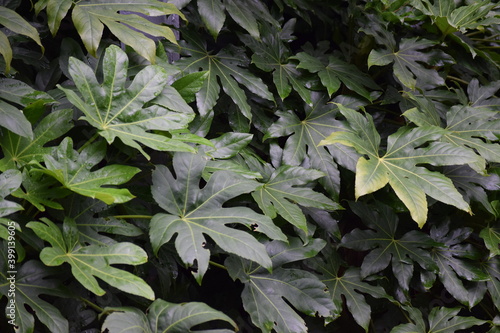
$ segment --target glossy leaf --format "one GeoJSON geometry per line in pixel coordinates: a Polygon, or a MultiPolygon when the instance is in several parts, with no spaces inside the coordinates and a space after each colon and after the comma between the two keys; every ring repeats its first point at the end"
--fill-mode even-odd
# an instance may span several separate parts
{"type": "Polygon", "coordinates": [[[0,170],[5,170],[12,168],[20,167],[32,161],[42,162],[44,154],[49,154],[54,151],[55,147],[44,147],[47,143],[61,136],[71,128],[72,111],[68,109],[58,111],[54,111],[42,119],[33,131],[35,139],[31,140],[11,132],[6,132],[0,140],[0,143],[4,156],[0,161],[0,170]]]}
{"type": "Polygon", "coordinates": [[[227,171],[218,171],[213,174],[205,186],[201,190],[199,184],[206,161],[202,156],[188,153],[176,153],[173,163],[176,179],[169,169],[164,166],[157,166],[153,174],[153,180],[152,193],[154,198],[161,208],[168,212],[156,214],[151,220],[150,237],[155,253],[176,234],[175,246],[183,262],[189,266],[196,265],[193,273],[199,283],[207,270],[210,253],[204,233],[208,236],[219,246],[226,251],[254,261],[267,268],[271,269],[271,262],[263,245],[258,242],[250,233],[225,225],[231,223],[237,223],[263,233],[269,237],[275,239],[285,240],[286,238],[279,228],[274,225],[269,217],[256,213],[248,207],[221,207],[226,201],[242,194],[251,192],[258,186],[257,182],[227,171]]]}
{"type": "MultiPolygon", "coordinates": [[[[98,130],[101,135],[111,144],[117,137],[127,145],[139,150],[145,157],[149,158],[148,154],[141,148],[140,143],[156,150],[167,151],[193,151],[192,147],[178,140],[168,138],[167,136],[151,133],[152,130],[170,131],[185,128],[194,117],[193,113],[178,112],[169,110],[170,105],[155,104],[162,100],[154,100],[165,88],[167,81],[167,73],[159,66],[148,66],[138,73],[130,84],[126,86],[127,81],[128,59],[124,51],[116,46],[110,46],[106,51],[103,64],[103,70],[104,78],[102,84],[99,84],[93,70],[83,62],[71,57],[69,71],[83,99],[72,90],[60,87],[64,91],[71,102],[86,115],[82,117],[98,130]],[[146,103],[153,103],[147,107],[146,103]]],[[[192,110],[189,106],[185,105],[186,110],[192,110]]]]}
{"type": "Polygon", "coordinates": [[[333,133],[319,144],[327,144],[340,143],[353,147],[361,154],[367,155],[358,159],[356,170],[356,182],[355,186],[356,198],[376,191],[389,184],[408,209],[413,219],[421,227],[425,224],[427,217],[427,202],[426,195],[470,213],[470,208],[452,183],[450,179],[440,173],[417,165],[425,163],[433,165],[453,165],[472,164],[478,162],[478,157],[473,151],[447,143],[436,141],[446,134],[446,130],[433,126],[421,126],[417,128],[402,127],[395,133],[388,137],[387,150],[383,156],[379,156],[380,144],[380,136],[375,128],[372,117],[368,114],[364,116],[351,109],[338,105],[342,113],[346,118],[351,129],[347,131],[339,131],[333,133]],[[423,144],[429,144],[425,147],[419,148],[423,144]]]}
{"type": "Polygon", "coordinates": [[[291,111],[279,111],[275,114],[280,117],[267,131],[265,138],[275,138],[289,136],[284,147],[283,156],[283,163],[290,165],[300,165],[308,158],[310,167],[323,172],[327,176],[320,179],[321,183],[333,198],[338,197],[340,179],[338,168],[335,161],[349,169],[354,170],[358,156],[354,149],[338,144],[334,144],[326,149],[323,147],[318,147],[318,144],[334,131],[341,131],[346,128],[343,123],[335,119],[338,112],[336,108],[326,103],[326,99],[322,98],[319,95],[313,94],[314,103],[312,108],[306,107],[306,115],[304,119],[299,118],[297,114],[291,111]]]}
{"type": "Polygon", "coordinates": [[[165,38],[175,43],[176,39],[172,30],[168,27],[156,24],[136,14],[137,13],[154,17],[157,16],[174,14],[184,18],[184,16],[174,5],[155,0],[146,0],[136,1],[132,3],[121,0],[86,0],[75,3],[68,1],[49,0],[38,2],[38,11],[46,6],[49,28],[54,36],[58,31],[62,20],[66,17],[71,8],[71,17],[74,25],[88,52],[95,56],[102,37],[105,26],[123,43],[130,46],[139,54],[154,64],[156,58],[155,51],[156,47],[155,43],[142,33],[165,38]],[[121,23],[126,21],[126,25],[121,23]]]}
{"type": "Polygon", "coordinates": [[[427,52],[422,51],[434,46],[435,42],[423,39],[414,38],[410,39],[403,38],[399,46],[399,50],[391,49],[375,49],[371,51],[368,60],[369,67],[376,65],[381,66],[387,65],[394,62],[393,67],[395,77],[405,86],[413,90],[418,85],[429,85],[434,87],[444,85],[444,79],[440,76],[436,70],[427,68],[421,63],[432,64],[440,62],[451,62],[452,60],[448,55],[438,50],[427,52]]]}
{"type": "Polygon", "coordinates": [[[361,278],[380,272],[391,264],[393,273],[400,285],[405,291],[409,291],[409,285],[416,263],[428,271],[436,271],[438,267],[427,249],[440,244],[434,241],[427,235],[418,231],[412,231],[402,234],[397,230],[398,218],[392,209],[387,206],[380,204],[372,206],[358,202],[350,204],[351,209],[357,214],[370,229],[364,230],[356,229],[346,235],[342,239],[341,246],[359,251],[370,251],[363,259],[360,272],[361,278]]]}
{"type": "Polygon", "coordinates": [[[500,255],[500,227],[496,227],[494,225],[490,226],[489,226],[482,229],[479,235],[483,239],[486,246],[490,252],[490,257],[500,255]]]}
{"type": "Polygon", "coordinates": [[[421,313],[418,309],[413,310],[415,316],[418,320],[417,324],[403,324],[396,327],[391,330],[391,333],[407,333],[411,332],[416,333],[438,332],[449,333],[453,333],[459,330],[466,329],[477,325],[481,325],[486,322],[473,317],[467,317],[457,316],[461,308],[456,308],[434,307],[429,314],[427,319],[428,323],[428,329],[425,325],[421,313]]]}
{"type": "MultiPolygon", "coordinates": [[[[69,328],[68,320],[63,316],[58,308],[42,298],[41,295],[47,295],[61,297],[67,297],[67,291],[63,287],[61,281],[54,278],[55,270],[48,268],[38,261],[31,260],[24,263],[13,273],[9,273],[5,270],[0,273],[0,294],[8,296],[13,275],[15,283],[15,296],[13,305],[15,310],[15,321],[18,332],[33,332],[35,325],[35,317],[52,332],[57,333],[64,333],[68,332],[69,328]],[[28,311],[26,306],[29,306],[32,311],[28,311]]],[[[6,313],[11,313],[10,309],[6,309],[6,313]]],[[[7,315],[7,320],[12,319],[7,315]]],[[[12,305],[9,302],[7,306],[12,305]]]]}
{"type": "MultiPolygon", "coordinates": [[[[192,330],[192,327],[211,321],[223,321],[227,323],[232,327],[237,328],[236,324],[230,317],[219,311],[215,310],[204,303],[198,302],[190,302],[178,304],[168,302],[161,299],[156,299],[149,307],[146,314],[135,308],[126,307],[118,308],[106,308],[106,311],[111,312],[106,318],[103,325],[103,329],[107,329],[111,332],[135,332],[148,333],[161,332],[168,333],[201,332],[198,330],[192,330]]],[[[215,329],[213,330],[203,330],[207,333],[213,332],[222,333],[234,332],[228,329],[215,329]]]]}
{"type": "Polygon", "coordinates": [[[290,240],[290,245],[276,241],[268,243],[266,247],[275,267],[272,273],[268,273],[260,267],[248,261],[233,256],[227,259],[225,263],[233,279],[240,279],[245,285],[242,294],[244,308],[250,315],[254,324],[264,332],[303,332],[307,331],[304,320],[285,302],[283,297],[297,310],[311,316],[325,317],[326,322],[330,320],[333,308],[333,304],[329,297],[328,291],[323,283],[313,274],[303,270],[290,268],[281,268],[280,265],[314,256],[324,246],[324,242],[318,239],[306,245],[302,245],[301,241],[295,238],[290,240]]]}
{"type": "Polygon", "coordinates": [[[207,71],[207,76],[202,87],[197,95],[197,107],[201,115],[205,115],[211,111],[215,106],[220,95],[220,88],[222,87],[224,91],[233,101],[246,118],[252,119],[251,110],[244,90],[239,86],[241,85],[256,95],[268,100],[275,100],[262,80],[247,69],[248,65],[248,59],[243,49],[234,46],[229,48],[220,50],[217,54],[212,54],[207,48],[207,42],[189,30],[183,33],[186,43],[181,44],[180,53],[184,54],[188,57],[183,58],[175,63],[183,72],[188,73],[198,72],[200,68],[204,71],[207,71]],[[220,85],[217,79],[217,77],[220,81],[220,85]]]}
{"type": "Polygon", "coordinates": [[[50,243],[51,247],[45,247],[40,253],[40,258],[46,266],[57,266],[67,263],[71,266],[73,276],[86,288],[97,295],[104,295],[106,291],[99,286],[96,276],[116,288],[128,293],[154,300],[154,292],[146,282],[137,276],[122,269],[116,268],[110,265],[118,264],[139,265],[147,262],[147,254],[143,249],[136,245],[124,242],[106,246],[99,246],[95,245],[81,246],[77,242],[73,243],[68,237],[64,237],[59,227],[49,220],[44,218],[41,222],[29,222],[26,226],[31,229],[42,239],[50,243]]]}
{"type": "Polygon", "coordinates": [[[278,214],[290,223],[296,227],[307,232],[307,227],[305,215],[301,210],[300,206],[320,208],[333,211],[341,208],[341,206],[320,193],[304,186],[305,185],[323,176],[324,174],[316,170],[284,165],[273,171],[269,178],[264,179],[264,184],[256,188],[252,195],[262,211],[271,218],[275,218],[278,214]]]}
{"type": "Polygon", "coordinates": [[[101,200],[108,204],[117,203],[122,203],[130,200],[135,197],[130,193],[128,189],[121,189],[109,187],[103,187],[110,185],[120,185],[130,180],[135,174],[139,172],[138,168],[122,165],[109,165],[96,170],[91,171],[91,169],[104,159],[106,148],[104,142],[97,143],[89,145],[80,152],[73,150],[73,142],[69,136],[63,140],[58,148],[53,154],[44,156],[45,167],[41,166],[35,172],[41,172],[52,177],[62,184],[67,189],[81,195],[101,200]]]}
{"type": "Polygon", "coordinates": [[[15,202],[7,200],[5,198],[19,188],[22,182],[22,176],[19,171],[14,169],[10,169],[0,174],[0,217],[6,216],[20,210],[24,209],[21,205],[15,202]]]}

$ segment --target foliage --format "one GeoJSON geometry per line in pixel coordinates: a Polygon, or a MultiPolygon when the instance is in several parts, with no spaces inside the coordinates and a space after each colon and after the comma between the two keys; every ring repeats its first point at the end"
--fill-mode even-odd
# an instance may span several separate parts
{"type": "Polygon", "coordinates": [[[500,328],[500,207],[500,6],[493,0],[355,0],[333,1],[293,0],[143,0],[139,1],[105,0],[7,0],[0,5],[0,305],[8,319],[0,321],[0,332],[280,332],[498,332],[500,328]]]}

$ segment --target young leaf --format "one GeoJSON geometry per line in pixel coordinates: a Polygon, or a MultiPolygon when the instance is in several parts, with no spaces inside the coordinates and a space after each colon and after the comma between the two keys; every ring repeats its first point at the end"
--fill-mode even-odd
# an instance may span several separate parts
{"type": "Polygon", "coordinates": [[[252,194],[254,199],[265,214],[274,219],[278,214],[295,226],[303,231],[307,232],[307,226],[306,219],[299,205],[307,207],[314,207],[333,211],[342,208],[339,204],[332,201],[322,194],[304,186],[308,183],[325,175],[317,170],[296,167],[287,165],[283,165],[273,171],[272,175],[268,178],[264,180],[264,184],[259,186],[252,194]]]}
{"type": "Polygon", "coordinates": [[[308,315],[323,317],[328,322],[332,318],[333,305],[325,285],[313,274],[304,270],[278,267],[283,264],[308,258],[315,256],[326,243],[321,240],[317,239],[304,246],[298,238],[292,238],[289,245],[278,241],[269,242],[266,247],[275,268],[272,274],[246,260],[232,256],[224,262],[232,278],[241,280],[245,285],[241,296],[245,310],[250,314],[253,323],[264,332],[276,331],[285,333],[306,332],[305,322],[284,299],[288,301],[295,309],[308,315]]]}
{"type": "Polygon", "coordinates": [[[220,88],[222,87],[224,91],[235,103],[246,118],[251,119],[251,109],[244,90],[239,86],[240,84],[253,93],[265,99],[273,101],[273,96],[269,91],[267,87],[262,80],[247,69],[249,62],[244,52],[244,50],[235,46],[223,49],[216,54],[212,54],[207,48],[207,42],[195,34],[191,31],[186,31],[182,34],[187,43],[181,45],[180,52],[189,56],[174,63],[185,73],[199,72],[200,67],[203,71],[207,71],[207,77],[197,95],[197,102],[198,110],[201,115],[205,115],[211,111],[216,104],[220,94],[220,88]],[[221,84],[219,85],[217,78],[219,78],[221,84]]]}
{"type": "Polygon", "coordinates": [[[367,156],[359,158],[356,168],[355,193],[356,198],[376,191],[389,184],[403,203],[408,208],[413,219],[421,228],[427,220],[427,204],[426,195],[470,213],[470,207],[454,186],[451,180],[442,174],[419,165],[425,164],[438,165],[457,165],[477,163],[479,157],[471,150],[453,145],[449,143],[435,142],[448,132],[441,128],[433,126],[423,126],[416,128],[401,127],[398,131],[388,137],[387,150],[383,156],[379,157],[380,137],[369,113],[365,117],[353,110],[337,104],[351,127],[349,131],[335,132],[328,137],[319,144],[341,143],[353,147],[361,154],[367,156]],[[427,143],[426,147],[417,148],[427,143]]]}
{"type": "MultiPolygon", "coordinates": [[[[42,294],[62,297],[68,297],[67,291],[63,290],[61,282],[53,278],[58,272],[55,270],[47,267],[38,261],[34,260],[30,260],[22,264],[13,276],[4,270],[0,274],[0,294],[4,295],[8,295],[11,284],[14,280],[15,286],[15,302],[12,303],[8,302],[7,307],[13,305],[15,310],[15,323],[19,332],[33,332],[35,325],[34,314],[52,333],[65,333],[69,331],[69,325],[67,320],[54,305],[44,300],[40,297],[42,294]],[[26,304],[31,310],[27,311],[26,304]]],[[[10,309],[6,308],[6,313],[11,313],[10,309]]],[[[2,246],[2,253],[7,246],[2,246]]]]}
{"type": "MultiPolygon", "coordinates": [[[[116,308],[105,308],[106,313],[112,312],[106,318],[102,328],[111,332],[134,332],[139,328],[140,332],[149,333],[158,332],[171,333],[182,333],[201,332],[197,330],[192,330],[192,327],[211,321],[224,321],[237,329],[237,325],[230,317],[219,311],[215,310],[204,303],[198,302],[190,302],[179,304],[171,303],[157,298],[149,307],[145,314],[141,311],[135,308],[128,307],[116,308]]],[[[234,331],[226,329],[216,329],[212,330],[204,330],[203,332],[229,333],[234,331]]]]}
{"type": "Polygon", "coordinates": [[[422,64],[435,64],[439,62],[453,62],[450,56],[443,52],[436,49],[426,53],[421,51],[434,46],[436,43],[429,40],[413,38],[409,39],[403,38],[399,46],[399,50],[390,49],[372,50],[368,58],[368,66],[370,67],[374,65],[381,66],[387,65],[394,62],[393,68],[395,77],[405,86],[413,90],[418,86],[425,86],[427,85],[435,87],[444,85],[444,79],[440,76],[436,70],[427,68],[422,64]]]}
{"type": "Polygon", "coordinates": [[[427,319],[428,323],[428,328],[426,327],[420,311],[415,308],[411,309],[413,313],[412,320],[414,316],[418,319],[417,324],[404,324],[394,327],[391,331],[391,333],[422,333],[433,332],[452,333],[478,325],[486,324],[486,321],[478,319],[474,317],[467,317],[457,316],[461,308],[456,308],[434,307],[429,314],[427,319]]]}
{"type": "Polygon", "coordinates": [[[428,271],[437,271],[437,266],[426,249],[440,244],[435,242],[427,235],[418,231],[412,231],[400,236],[397,230],[398,220],[397,216],[391,208],[380,203],[374,206],[370,206],[360,202],[350,203],[351,209],[357,214],[370,229],[366,230],[356,229],[344,236],[340,246],[360,251],[366,251],[371,250],[365,257],[361,266],[360,274],[362,279],[383,270],[391,264],[393,273],[400,285],[405,291],[409,291],[409,285],[413,272],[415,262],[428,271]]]}
{"type": "Polygon", "coordinates": [[[173,162],[176,178],[172,174],[169,169],[163,166],[157,166],[153,174],[153,182],[152,191],[154,199],[167,213],[156,214],[151,220],[150,237],[155,253],[176,234],[175,246],[183,262],[188,266],[198,265],[193,273],[199,283],[207,270],[210,253],[204,233],[208,236],[224,250],[256,262],[269,269],[271,268],[271,262],[263,245],[256,240],[250,233],[226,226],[229,223],[238,223],[261,232],[274,239],[286,240],[286,236],[274,225],[269,217],[258,214],[246,207],[221,207],[226,201],[242,194],[251,192],[258,186],[257,182],[227,171],[218,171],[213,174],[206,185],[200,190],[199,183],[206,161],[202,156],[186,153],[175,153],[173,162]]]}
{"type": "Polygon", "coordinates": [[[94,171],[89,171],[95,166],[103,160],[106,150],[106,146],[103,141],[89,145],[79,153],[73,149],[73,143],[71,137],[66,137],[57,149],[53,154],[44,156],[45,167],[39,165],[41,169],[34,169],[33,172],[42,172],[52,177],[58,181],[67,189],[81,195],[99,199],[108,204],[117,203],[122,203],[130,200],[135,197],[130,193],[128,189],[120,189],[102,186],[109,185],[120,185],[128,181],[141,170],[137,168],[123,165],[109,165],[94,171]]]}
{"type": "Polygon", "coordinates": [[[29,222],[26,226],[32,229],[38,237],[50,243],[52,247],[45,247],[40,253],[40,258],[46,266],[59,266],[66,262],[71,266],[73,276],[86,288],[97,295],[105,295],[105,290],[101,288],[96,278],[97,277],[114,287],[128,293],[154,300],[154,292],[146,282],[137,276],[122,269],[116,268],[110,265],[118,264],[139,265],[147,262],[147,254],[142,248],[131,243],[118,243],[107,246],[99,246],[95,245],[83,246],[78,245],[78,241],[73,242],[63,235],[59,227],[44,217],[41,222],[29,222]]]}
{"type": "MultiPolygon", "coordinates": [[[[160,66],[148,66],[139,72],[131,83],[127,84],[128,59],[126,53],[116,46],[109,46],[106,51],[103,62],[103,81],[100,85],[93,70],[83,62],[71,57],[69,71],[83,99],[72,90],[60,87],[66,94],[69,100],[86,115],[82,117],[98,130],[100,135],[104,137],[110,144],[117,138],[127,145],[137,149],[147,158],[149,158],[139,144],[143,144],[155,150],[168,151],[193,151],[192,147],[178,140],[171,139],[166,136],[148,132],[154,130],[168,131],[185,128],[194,117],[194,113],[175,112],[168,109],[171,105],[161,105],[161,99],[154,100],[164,89],[167,82],[167,74],[160,66]]],[[[184,103],[187,110],[192,109],[184,103]]]]}
{"type": "Polygon", "coordinates": [[[57,148],[53,147],[44,147],[47,143],[61,136],[68,131],[72,127],[70,123],[72,119],[72,110],[68,109],[52,112],[41,120],[36,127],[34,131],[34,139],[32,140],[8,131],[0,139],[0,143],[4,156],[0,161],[0,170],[4,171],[8,169],[21,167],[32,161],[42,162],[44,154],[50,154],[57,148]]]}

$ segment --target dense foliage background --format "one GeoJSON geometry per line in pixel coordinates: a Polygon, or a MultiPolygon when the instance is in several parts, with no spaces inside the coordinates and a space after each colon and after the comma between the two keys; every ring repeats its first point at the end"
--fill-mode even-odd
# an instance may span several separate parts
{"type": "Polygon", "coordinates": [[[500,98],[500,6],[490,0],[175,0],[168,4],[154,0],[38,0],[5,0],[0,3],[0,70],[0,172],[0,305],[7,315],[0,325],[0,332],[214,332],[429,332],[500,332],[500,98]]]}

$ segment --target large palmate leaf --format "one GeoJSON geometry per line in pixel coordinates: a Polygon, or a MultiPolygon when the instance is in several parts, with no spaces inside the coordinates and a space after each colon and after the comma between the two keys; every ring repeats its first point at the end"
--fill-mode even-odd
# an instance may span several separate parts
{"type": "Polygon", "coordinates": [[[500,162],[500,147],[497,136],[500,134],[500,120],[498,116],[498,107],[496,101],[483,98],[488,96],[487,89],[479,89],[469,90],[472,105],[454,105],[446,112],[445,124],[441,124],[439,118],[439,114],[434,104],[429,100],[423,104],[421,102],[419,107],[409,109],[404,114],[408,119],[419,126],[431,125],[444,127],[448,130],[441,140],[459,147],[464,147],[472,149],[476,152],[483,158],[470,165],[474,169],[478,172],[483,171],[485,161],[492,162],[500,162]],[[483,93],[481,97],[475,96],[479,93],[483,93]]]}
{"type": "Polygon", "coordinates": [[[278,214],[286,220],[298,228],[307,232],[307,224],[305,216],[300,207],[300,206],[320,208],[327,210],[336,210],[341,208],[341,206],[329,199],[324,195],[304,186],[304,185],[325,175],[317,170],[303,168],[296,166],[283,165],[276,169],[269,175],[265,175],[264,184],[256,188],[252,195],[264,214],[274,219],[278,214]]]}
{"type": "Polygon", "coordinates": [[[72,127],[70,123],[72,119],[72,110],[66,109],[52,112],[40,121],[34,130],[34,138],[30,139],[19,135],[9,131],[4,133],[0,140],[0,144],[4,156],[0,161],[0,170],[4,171],[10,168],[18,168],[32,161],[42,162],[44,154],[50,154],[56,147],[45,147],[46,144],[64,134],[72,127]]]}
{"type": "Polygon", "coordinates": [[[319,275],[320,280],[327,286],[330,292],[330,296],[334,304],[334,309],[333,314],[335,318],[339,317],[343,311],[343,305],[344,301],[349,311],[352,315],[357,323],[367,331],[371,317],[371,306],[368,304],[364,294],[370,295],[375,298],[383,298],[392,299],[381,286],[372,285],[362,280],[359,269],[354,267],[350,267],[345,270],[340,267],[340,256],[336,253],[329,253],[325,258],[314,258],[307,262],[319,275]]]}
{"type": "Polygon", "coordinates": [[[94,71],[87,65],[81,61],[70,57],[69,66],[69,71],[82,97],[78,96],[74,91],[58,86],[64,91],[71,102],[84,113],[84,119],[97,129],[101,135],[111,144],[117,137],[127,145],[139,150],[145,157],[150,158],[139,145],[142,144],[156,150],[167,151],[193,151],[192,147],[178,140],[171,139],[164,135],[151,133],[152,130],[169,131],[185,128],[195,115],[192,110],[185,102],[183,107],[172,109],[172,104],[166,105],[171,99],[159,97],[155,100],[158,95],[177,94],[177,101],[182,102],[182,98],[171,86],[166,86],[168,77],[166,71],[158,66],[148,66],[139,72],[131,83],[127,84],[128,59],[125,52],[116,46],[109,46],[106,51],[103,62],[103,83],[99,84],[94,71]]]}
{"type": "Polygon", "coordinates": [[[431,230],[430,235],[435,241],[444,244],[444,246],[436,247],[431,251],[433,260],[439,268],[438,274],[441,281],[448,292],[458,301],[472,308],[483,298],[485,290],[485,286],[481,284],[472,285],[474,288],[467,288],[462,281],[483,281],[488,279],[487,275],[478,264],[484,254],[470,244],[462,242],[472,234],[471,228],[456,228],[452,229],[449,221],[438,226],[434,226],[431,230]]]}
{"type": "Polygon", "coordinates": [[[377,84],[367,74],[360,71],[357,67],[331,55],[327,57],[326,53],[328,45],[323,46],[320,42],[317,50],[311,53],[305,52],[296,53],[295,58],[300,61],[298,68],[303,68],[313,73],[317,73],[322,83],[327,89],[330,96],[338,90],[342,83],[349,89],[369,100],[373,100],[368,89],[378,89],[377,84]]]}
{"type": "Polygon", "coordinates": [[[249,228],[263,233],[273,239],[285,240],[286,238],[279,228],[274,225],[269,217],[256,213],[248,207],[221,207],[225,202],[241,194],[248,193],[256,189],[259,183],[228,171],[220,171],[214,172],[205,186],[200,190],[200,181],[203,170],[206,164],[206,159],[200,155],[187,153],[175,153],[173,162],[176,179],[170,170],[164,166],[157,166],[153,174],[152,193],[155,200],[167,213],[156,214],[151,220],[150,237],[153,248],[156,254],[160,247],[177,234],[175,245],[178,253],[185,264],[191,266],[196,265],[193,273],[199,283],[208,268],[210,251],[204,234],[208,236],[224,250],[256,262],[270,270],[272,264],[264,246],[248,232],[226,226],[230,223],[242,224],[249,228]]]}
{"type": "MultiPolygon", "coordinates": [[[[204,303],[196,302],[190,302],[179,304],[171,303],[157,298],[148,308],[145,314],[136,308],[128,307],[120,307],[106,308],[105,311],[110,314],[105,319],[102,329],[107,330],[111,333],[125,332],[132,333],[154,333],[158,332],[169,333],[182,333],[201,332],[200,330],[191,330],[195,326],[212,321],[223,321],[237,329],[236,323],[229,317],[223,313],[212,308],[204,303]]],[[[225,329],[209,329],[202,332],[227,333],[234,332],[233,330],[225,329]]]]}
{"type": "Polygon", "coordinates": [[[315,256],[325,244],[324,240],[316,239],[304,246],[298,238],[292,238],[288,244],[278,241],[269,242],[266,246],[268,252],[273,262],[273,273],[269,273],[261,267],[249,261],[232,256],[224,262],[233,279],[238,279],[245,284],[242,294],[244,308],[250,315],[254,324],[264,332],[295,333],[308,331],[304,321],[284,299],[285,299],[297,310],[311,316],[324,317],[327,323],[331,320],[333,308],[334,308],[326,286],[313,274],[304,270],[292,268],[281,268],[283,264],[301,260],[315,256]]]}
{"type": "Polygon", "coordinates": [[[474,317],[469,317],[457,316],[461,309],[457,308],[433,307],[426,321],[423,319],[422,314],[417,308],[413,308],[405,307],[409,313],[413,323],[399,325],[393,328],[390,332],[393,333],[429,333],[433,332],[452,333],[478,325],[486,324],[486,321],[478,319],[474,317]]]}
{"type": "Polygon", "coordinates": [[[434,49],[428,52],[423,52],[423,50],[433,47],[436,43],[429,40],[413,38],[407,39],[403,38],[400,43],[398,50],[394,49],[375,49],[371,51],[368,60],[368,64],[370,67],[374,65],[381,66],[387,65],[394,62],[393,66],[394,74],[399,81],[405,86],[413,90],[418,86],[430,86],[434,87],[444,85],[444,80],[435,69],[428,68],[423,64],[432,65],[441,65],[446,62],[449,63],[453,62],[450,56],[440,50],[434,49]]]}
{"type": "Polygon", "coordinates": [[[372,274],[380,272],[390,265],[392,266],[392,270],[400,285],[405,291],[409,291],[409,285],[414,269],[414,264],[417,263],[423,268],[429,271],[436,271],[437,267],[430,254],[426,249],[440,244],[431,239],[428,235],[418,231],[410,231],[405,234],[401,234],[397,231],[398,219],[393,210],[389,207],[380,203],[374,206],[372,206],[359,202],[350,204],[351,209],[357,214],[370,229],[364,230],[356,229],[344,236],[340,246],[360,251],[370,251],[364,258],[361,267],[360,274],[363,279],[372,274]]]}
{"type": "Polygon", "coordinates": [[[249,61],[242,48],[232,47],[222,49],[216,54],[212,54],[207,48],[207,42],[191,31],[184,31],[183,36],[187,43],[182,43],[180,49],[181,55],[187,55],[175,63],[182,71],[187,73],[198,72],[200,68],[204,71],[207,71],[207,77],[197,95],[197,102],[198,110],[203,116],[210,112],[216,104],[220,94],[220,88],[222,87],[224,91],[235,103],[246,118],[251,119],[251,109],[244,90],[239,86],[240,84],[253,93],[267,100],[274,100],[273,96],[261,79],[254,75],[247,69],[249,61]],[[221,81],[219,85],[217,78],[221,81]]]}
{"type": "Polygon", "coordinates": [[[345,126],[339,121],[334,118],[339,111],[318,94],[312,94],[314,102],[313,107],[306,107],[306,115],[304,119],[300,119],[296,113],[291,111],[279,111],[275,114],[280,117],[267,131],[265,138],[276,138],[285,136],[289,136],[286,142],[283,153],[283,163],[290,165],[300,165],[307,159],[310,167],[322,171],[326,176],[320,179],[321,184],[325,187],[329,194],[336,198],[339,192],[340,178],[338,169],[334,159],[341,165],[351,170],[355,171],[355,164],[359,156],[353,149],[339,144],[335,144],[327,149],[323,147],[318,147],[319,142],[324,139],[334,131],[340,131],[345,129],[345,126]]]}
{"type": "Polygon", "coordinates": [[[443,165],[460,165],[477,163],[479,156],[469,149],[443,142],[436,142],[448,131],[436,126],[421,126],[417,128],[402,127],[395,133],[390,135],[387,140],[387,150],[383,156],[379,156],[381,139],[369,114],[365,116],[351,109],[338,105],[342,113],[346,118],[351,129],[347,131],[332,133],[327,139],[323,140],[321,144],[341,143],[355,148],[358,152],[366,156],[359,158],[356,168],[355,193],[356,198],[376,191],[389,184],[408,209],[414,221],[421,227],[425,224],[427,217],[427,195],[437,200],[454,206],[462,210],[470,212],[470,208],[454,186],[451,180],[439,172],[430,170],[420,165],[427,164],[438,166],[443,165]]]}
{"type": "Polygon", "coordinates": [[[258,21],[263,20],[274,24],[276,21],[269,12],[268,8],[259,0],[197,0],[198,11],[201,17],[203,22],[213,37],[216,38],[224,24],[226,17],[225,11],[227,11],[233,20],[246,30],[253,38],[259,38],[260,34],[258,21]]]}
{"type": "Polygon", "coordinates": [[[87,0],[75,2],[71,0],[39,0],[35,6],[37,12],[46,7],[48,23],[51,32],[55,36],[61,23],[72,7],[72,21],[88,52],[95,56],[103,34],[105,25],[122,43],[130,46],[139,54],[154,63],[156,58],[155,54],[156,46],[153,40],[142,33],[154,36],[163,37],[170,41],[175,43],[176,39],[172,30],[167,26],[156,24],[136,14],[138,13],[152,17],[174,14],[184,18],[183,14],[172,4],[168,4],[157,0],[141,0],[132,2],[121,0],[87,0]]]}
{"type": "Polygon", "coordinates": [[[111,266],[116,264],[139,265],[147,262],[147,254],[142,248],[131,243],[122,242],[107,246],[88,245],[84,246],[79,245],[78,236],[75,225],[69,220],[65,221],[65,230],[70,230],[70,234],[63,234],[58,226],[44,217],[41,222],[29,222],[26,226],[34,231],[38,237],[50,243],[51,247],[45,247],[40,253],[40,258],[46,266],[59,266],[65,263],[69,264],[74,277],[86,288],[97,295],[104,295],[106,291],[99,286],[96,276],[119,290],[153,300],[154,292],[146,282],[137,276],[127,271],[111,266]]]}
{"type": "Polygon", "coordinates": [[[266,72],[272,72],[274,84],[282,101],[289,96],[293,89],[297,92],[306,103],[312,105],[311,92],[307,87],[307,83],[297,66],[294,59],[292,62],[290,58],[290,53],[285,44],[281,39],[279,32],[275,29],[268,29],[262,39],[262,41],[257,41],[247,36],[242,37],[243,41],[253,50],[252,61],[257,67],[266,72]]]}
{"type": "MultiPolygon", "coordinates": [[[[18,332],[33,332],[35,325],[34,315],[36,315],[37,319],[47,327],[50,332],[59,333],[64,333],[68,332],[69,326],[67,320],[54,305],[42,299],[40,295],[49,295],[63,297],[68,296],[67,292],[63,290],[61,282],[53,278],[58,272],[55,270],[47,267],[38,261],[31,260],[22,264],[13,275],[15,280],[15,302],[7,305],[13,305],[15,310],[15,322],[18,332]],[[27,310],[28,305],[31,311],[27,310]]],[[[7,270],[3,270],[0,274],[0,294],[7,296],[12,282],[12,275],[7,272],[7,270]]],[[[6,307],[6,314],[11,313],[10,309],[6,307]]],[[[9,315],[6,319],[10,320],[9,315]]]]}
{"type": "Polygon", "coordinates": [[[73,143],[71,137],[66,137],[57,149],[53,154],[44,156],[45,167],[38,165],[40,169],[35,169],[31,172],[41,172],[52,177],[62,184],[64,188],[84,196],[95,198],[103,201],[108,204],[117,203],[122,203],[130,200],[135,197],[130,193],[128,189],[120,189],[103,186],[116,185],[120,185],[130,180],[134,175],[140,171],[138,168],[122,165],[111,165],[105,166],[97,170],[90,171],[94,167],[104,159],[106,151],[106,146],[103,141],[89,145],[80,152],[73,150],[73,143]]]}
{"type": "MultiPolygon", "coordinates": [[[[39,34],[36,28],[29,23],[19,14],[15,11],[3,5],[0,8],[0,24],[11,31],[15,33],[29,37],[39,45],[43,49],[39,34]]],[[[5,73],[10,73],[10,67],[13,56],[13,51],[7,35],[2,31],[0,31],[0,54],[3,56],[5,64],[5,73]]]]}

